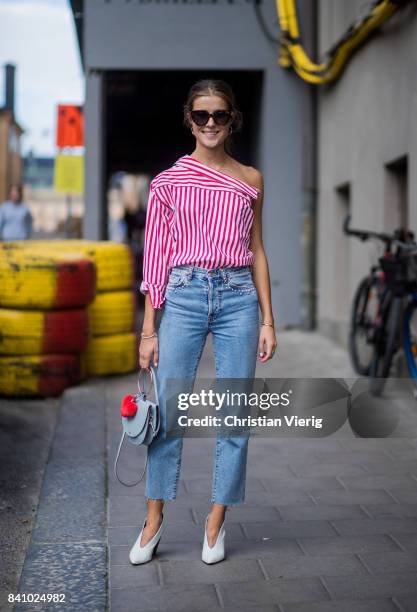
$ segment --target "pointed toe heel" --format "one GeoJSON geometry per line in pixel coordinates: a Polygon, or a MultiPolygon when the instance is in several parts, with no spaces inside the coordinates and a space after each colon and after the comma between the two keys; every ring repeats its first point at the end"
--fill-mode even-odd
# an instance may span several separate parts
{"type": "Polygon", "coordinates": [[[141,564],[150,561],[157,551],[163,530],[165,526],[165,519],[162,513],[162,522],[157,532],[149,542],[143,546],[140,545],[141,539],[146,523],[146,518],[144,521],[142,529],[129,554],[129,559],[132,564],[135,565],[141,564]]]}
{"type": "Polygon", "coordinates": [[[156,555],[157,554],[157,550],[160,542],[160,539],[159,539],[155,546],[154,550],[153,551],[153,555],[156,555]]]}
{"type": "Polygon", "coordinates": [[[218,534],[217,539],[213,547],[209,547],[207,536],[207,529],[208,515],[205,521],[204,537],[204,541],[202,553],[202,561],[208,564],[213,564],[221,561],[225,559],[225,523],[223,522],[218,534]]]}

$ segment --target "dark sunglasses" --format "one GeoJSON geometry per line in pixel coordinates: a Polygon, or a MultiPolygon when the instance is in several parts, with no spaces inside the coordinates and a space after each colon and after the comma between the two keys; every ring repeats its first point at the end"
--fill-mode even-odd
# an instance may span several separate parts
{"type": "Polygon", "coordinates": [[[215,124],[223,126],[227,124],[231,117],[231,112],[226,110],[217,110],[211,113],[205,110],[191,110],[190,113],[192,119],[195,124],[199,126],[203,126],[207,124],[210,117],[213,117],[215,124]]]}

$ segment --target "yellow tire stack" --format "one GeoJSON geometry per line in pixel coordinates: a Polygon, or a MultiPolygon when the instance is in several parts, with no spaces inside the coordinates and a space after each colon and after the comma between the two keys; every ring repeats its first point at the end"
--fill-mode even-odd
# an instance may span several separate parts
{"type": "Polygon", "coordinates": [[[131,250],[124,245],[109,243],[96,243],[98,248],[90,248],[88,252],[95,262],[98,276],[98,281],[96,298],[88,307],[91,325],[91,335],[87,349],[83,356],[85,368],[87,375],[100,375],[121,374],[130,372],[138,368],[138,339],[136,327],[137,309],[136,296],[133,290],[134,278],[134,263],[131,250]]]}
{"type": "Polygon", "coordinates": [[[13,243],[3,242],[0,251],[0,393],[15,396],[56,396],[69,386],[78,383],[82,379],[81,354],[86,348],[90,333],[87,305],[94,299],[96,292],[96,271],[94,263],[83,255],[39,250],[32,252],[27,248],[11,248],[13,243]]]}
{"type": "Polygon", "coordinates": [[[129,372],[137,367],[136,298],[133,290],[134,268],[130,249],[125,245],[108,242],[98,242],[79,240],[58,241],[25,241],[5,242],[0,245],[0,393],[11,395],[58,395],[68,386],[75,384],[87,375],[103,375],[129,372]]]}

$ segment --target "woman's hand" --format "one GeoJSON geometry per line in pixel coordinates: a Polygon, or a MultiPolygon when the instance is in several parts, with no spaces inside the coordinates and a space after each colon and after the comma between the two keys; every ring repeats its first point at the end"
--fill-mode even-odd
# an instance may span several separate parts
{"type": "Polygon", "coordinates": [[[258,345],[258,358],[263,364],[269,360],[273,357],[275,350],[277,346],[277,342],[274,328],[270,326],[262,325],[261,328],[258,345]]]}
{"type": "Polygon", "coordinates": [[[159,349],[158,339],[156,336],[151,338],[142,338],[139,347],[139,364],[141,368],[146,368],[149,372],[151,360],[156,367],[158,365],[159,349]]]}

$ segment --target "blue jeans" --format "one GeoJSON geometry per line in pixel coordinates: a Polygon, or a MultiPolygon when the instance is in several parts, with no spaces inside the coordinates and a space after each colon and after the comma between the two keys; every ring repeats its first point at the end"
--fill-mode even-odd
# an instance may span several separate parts
{"type": "MultiPolygon", "coordinates": [[[[159,365],[154,368],[158,389],[161,423],[160,430],[148,448],[147,476],[145,494],[147,498],[169,500],[176,499],[181,462],[183,438],[166,436],[166,402],[167,378],[185,378],[191,380],[193,385],[208,333],[212,333],[216,372],[216,378],[238,378],[253,379],[255,375],[260,322],[258,297],[249,266],[229,268],[206,269],[187,264],[172,268],[167,282],[164,308],[158,331],[159,347],[159,365]]],[[[243,503],[245,496],[246,467],[249,435],[217,436],[214,460],[211,502],[227,505],[243,503]]]]}

